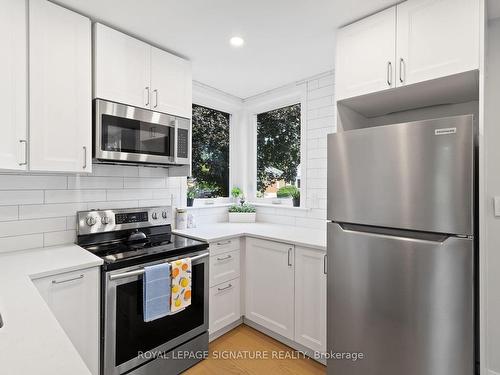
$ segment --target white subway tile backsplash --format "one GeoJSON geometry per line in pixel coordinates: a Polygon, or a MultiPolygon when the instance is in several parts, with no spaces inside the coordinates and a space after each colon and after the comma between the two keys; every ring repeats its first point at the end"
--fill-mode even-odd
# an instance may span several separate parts
{"type": "Polygon", "coordinates": [[[146,178],[124,178],[124,188],[140,188],[155,189],[166,188],[166,182],[165,178],[146,178]]]}
{"type": "Polygon", "coordinates": [[[1,206],[0,209],[0,221],[5,221],[18,220],[19,216],[19,213],[18,206],[14,205],[16,206],[1,206]]]}
{"type": "Polygon", "coordinates": [[[64,230],[66,231],[61,231],[44,233],[43,236],[44,247],[59,245],[71,243],[74,243],[76,239],[76,230],[64,230]]]}
{"type": "Polygon", "coordinates": [[[146,167],[139,167],[138,170],[139,177],[168,177],[168,169],[164,168],[146,167]]]}
{"type": "Polygon", "coordinates": [[[107,200],[110,201],[138,200],[141,199],[153,199],[153,194],[151,189],[115,189],[113,190],[107,190],[107,200]]]}
{"type": "Polygon", "coordinates": [[[23,175],[5,174],[0,176],[0,190],[25,190],[48,189],[67,189],[67,176],[55,176],[49,175],[45,176],[35,175],[23,175]]]}
{"type": "Polygon", "coordinates": [[[119,189],[123,188],[123,177],[105,177],[83,176],[78,175],[76,176],[68,176],[68,189],[112,189],[116,188],[119,189]]]}
{"type": "Polygon", "coordinates": [[[130,208],[139,207],[139,204],[137,200],[125,200],[123,201],[106,201],[94,202],[88,203],[88,205],[87,209],[89,210],[96,209],[103,210],[107,209],[111,209],[130,208]]]}
{"type": "Polygon", "coordinates": [[[22,250],[38,248],[43,248],[43,234],[41,233],[39,234],[33,234],[17,236],[6,237],[0,238],[0,253],[4,252],[8,252],[22,250]]]}
{"type": "Polygon", "coordinates": [[[0,237],[16,236],[29,234],[49,232],[53,231],[66,230],[66,217],[60,217],[58,218],[49,218],[29,220],[22,220],[14,221],[0,222],[0,237]]]}
{"type": "MultiPolygon", "coordinates": [[[[39,204],[44,202],[44,190],[8,190],[6,191],[0,191],[0,205],[7,205],[30,204],[39,204]]],[[[1,177],[5,176],[0,176],[1,177]]]]}
{"type": "Polygon", "coordinates": [[[87,203],[59,203],[57,204],[33,205],[23,205],[19,206],[19,217],[21,220],[26,219],[34,219],[66,217],[76,213],[78,211],[87,210],[87,203]]]}
{"type": "Polygon", "coordinates": [[[106,190],[46,190],[45,193],[45,203],[60,203],[83,202],[88,202],[101,201],[106,199],[106,190]]]}

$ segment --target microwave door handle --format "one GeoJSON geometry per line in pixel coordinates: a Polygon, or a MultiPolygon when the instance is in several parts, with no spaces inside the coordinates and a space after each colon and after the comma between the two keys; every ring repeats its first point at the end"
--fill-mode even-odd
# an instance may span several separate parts
{"type": "Polygon", "coordinates": [[[177,117],[174,121],[174,163],[177,164],[178,164],[178,126],[178,123],[179,125],[177,117]]]}

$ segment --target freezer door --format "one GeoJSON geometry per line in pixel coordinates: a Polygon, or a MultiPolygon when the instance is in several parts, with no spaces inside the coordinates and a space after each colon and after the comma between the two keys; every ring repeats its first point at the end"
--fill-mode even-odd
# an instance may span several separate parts
{"type": "Polygon", "coordinates": [[[338,223],[328,223],[327,331],[328,352],[345,353],[363,353],[365,358],[357,361],[333,359],[328,359],[328,375],[470,375],[474,373],[473,299],[473,241],[469,239],[436,235],[419,238],[410,233],[413,237],[397,237],[395,232],[382,234],[343,228],[338,223]]]}
{"type": "Polygon", "coordinates": [[[378,226],[457,234],[472,234],[473,210],[473,115],[467,115],[440,119],[361,129],[328,135],[328,217],[330,221],[357,223],[378,226]]]}

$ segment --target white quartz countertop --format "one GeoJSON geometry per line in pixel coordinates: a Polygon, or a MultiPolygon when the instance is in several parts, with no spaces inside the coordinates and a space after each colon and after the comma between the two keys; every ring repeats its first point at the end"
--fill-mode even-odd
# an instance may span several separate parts
{"type": "Polygon", "coordinates": [[[201,227],[182,230],[174,230],[175,233],[187,236],[191,238],[209,242],[213,242],[235,237],[246,236],[276,241],[323,250],[326,250],[326,231],[319,229],[313,229],[267,223],[215,223],[213,224],[207,224],[201,227]]]}
{"type": "Polygon", "coordinates": [[[76,375],[82,374],[89,375],[90,372],[31,280],[37,278],[101,265],[103,260],[76,245],[67,245],[40,249],[0,254],[0,313],[3,319],[4,325],[0,330],[0,375],[22,375],[26,374],[49,375],[67,374],[76,375]]]}

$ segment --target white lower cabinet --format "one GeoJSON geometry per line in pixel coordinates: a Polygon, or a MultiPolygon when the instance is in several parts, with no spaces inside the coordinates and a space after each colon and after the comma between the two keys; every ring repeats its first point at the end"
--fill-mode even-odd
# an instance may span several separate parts
{"type": "Polygon", "coordinates": [[[315,351],[322,352],[326,351],[326,263],[326,253],[319,250],[295,246],[295,341],[315,351]]]}
{"type": "Polygon", "coordinates": [[[99,375],[99,330],[100,308],[99,299],[100,289],[99,285],[100,271],[99,267],[85,269],[49,276],[32,280],[35,285],[65,332],[79,353],[92,374],[99,375]]]}
{"type": "Polygon", "coordinates": [[[293,340],[294,336],[294,282],[293,245],[264,240],[248,238],[246,242],[245,265],[245,296],[246,300],[245,307],[245,318],[261,325],[266,328],[287,338],[293,340]]]}
{"type": "Polygon", "coordinates": [[[210,288],[209,317],[209,333],[211,334],[225,327],[241,318],[240,278],[234,279],[210,288]]]}

